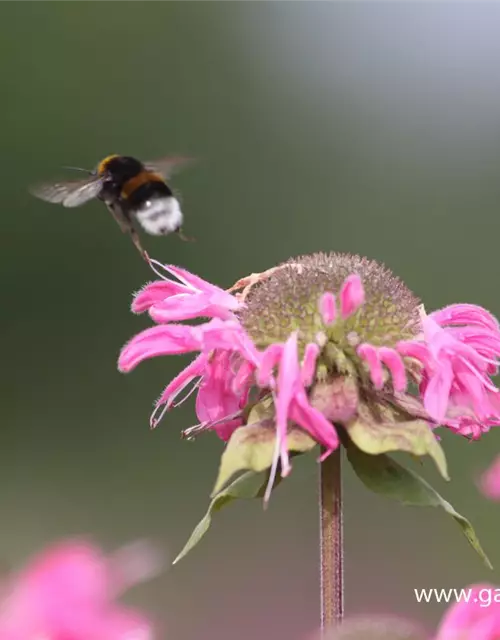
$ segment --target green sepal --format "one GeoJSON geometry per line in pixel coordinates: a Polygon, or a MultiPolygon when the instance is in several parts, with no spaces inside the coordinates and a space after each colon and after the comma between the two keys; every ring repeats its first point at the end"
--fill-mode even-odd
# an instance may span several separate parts
{"type": "Polygon", "coordinates": [[[440,507],[454,519],[460,527],[468,542],[481,558],[486,566],[492,570],[491,563],[483,550],[471,524],[465,517],[460,514],[433,488],[422,478],[417,474],[401,465],[385,454],[369,455],[365,453],[351,443],[347,443],[347,457],[352,466],[355,473],[367,488],[377,493],[396,500],[405,505],[418,506],[440,507]]]}
{"type": "MultiPolygon", "coordinates": [[[[205,515],[195,528],[187,542],[173,562],[175,564],[188,554],[199,542],[208,530],[212,520],[212,515],[235,500],[240,499],[246,499],[259,498],[263,497],[268,483],[269,474],[264,472],[256,473],[252,471],[248,471],[240,476],[224,489],[217,494],[211,501],[207,511],[205,515]]],[[[273,489],[278,485],[281,479],[279,475],[275,480],[273,489]]]]}
{"type": "Polygon", "coordinates": [[[430,426],[423,420],[398,421],[394,419],[393,414],[388,410],[378,417],[380,421],[365,407],[356,418],[349,422],[345,427],[351,441],[363,452],[372,455],[376,455],[396,451],[403,451],[418,457],[428,455],[433,459],[440,474],[445,480],[449,480],[445,455],[443,450],[430,426]]]}
{"type": "MultiPolygon", "coordinates": [[[[276,446],[276,427],[273,419],[265,419],[258,422],[240,427],[233,432],[221,457],[218,475],[211,496],[217,495],[223,486],[238,472],[246,470],[251,470],[255,472],[261,472],[271,467],[276,446]]],[[[289,451],[303,453],[312,449],[317,444],[306,432],[299,427],[290,425],[287,432],[287,447],[289,451]]]]}

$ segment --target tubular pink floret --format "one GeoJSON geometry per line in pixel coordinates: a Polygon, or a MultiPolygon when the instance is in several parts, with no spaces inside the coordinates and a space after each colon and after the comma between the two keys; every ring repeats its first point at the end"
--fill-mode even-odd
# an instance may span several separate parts
{"type": "MultiPolygon", "coordinates": [[[[155,260],[150,260],[150,264],[162,269],[168,273],[173,275],[189,289],[196,292],[202,292],[209,293],[215,291],[221,291],[220,288],[191,273],[185,269],[174,265],[163,265],[155,260]]],[[[161,278],[167,280],[167,277],[160,272],[153,269],[161,278]]]]}
{"type": "Polygon", "coordinates": [[[167,409],[171,408],[175,400],[182,391],[194,380],[203,374],[208,358],[206,354],[202,353],[197,357],[175,377],[171,381],[165,388],[157,402],[157,406],[165,404],[167,409]]]}
{"type": "Polygon", "coordinates": [[[289,408],[292,402],[297,381],[300,377],[300,373],[298,359],[297,336],[297,331],[293,331],[284,346],[279,368],[278,379],[277,383],[278,387],[276,399],[276,418],[277,444],[280,450],[280,457],[282,468],[282,475],[285,476],[290,472],[290,465],[288,455],[288,450],[286,444],[288,420],[289,408]]]}
{"type": "Polygon", "coordinates": [[[407,377],[405,365],[401,356],[395,349],[386,347],[376,347],[368,343],[364,343],[358,346],[357,353],[368,365],[371,379],[376,389],[381,389],[384,384],[384,377],[382,364],[386,366],[392,378],[394,390],[401,393],[407,389],[407,377]]]}
{"type": "Polygon", "coordinates": [[[300,388],[296,392],[295,398],[290,410],[290,418],[302,427],[320,444],[325,447],[326,451],[322,459],[328,455],[339,446],[339,439],[334,427],[328,419],[317,409],[311,406],[304,390],[300,388]]]}
{"type": "Polygon", "coordinates": [[[134,313],[141,313],[148,310],[154,305],[178,294],[185,293],[186,289],[184,285],[169,280],[150,282],[144,286],[140,291],[135,294],[131,308],[134,313]]]}
{"type": "Polygon", "coordinates": [[[152,357],[179,354],[199,350],[201,345],[201,340],[193,331],[193,327],[169,324],[157,326],[147,329],[136,336],[123,348],[119,358],[118,365],[119,370],[123,372],[129,372],[141,362],[152,357]]]}
{"type": "Polygon", "coordinates": [[[421,362],[425,366],[430,366],[431,358],[427,345],[423,342],[409,340],[407,341],[401,341],[396,344],[396,349],[401,356],[406,357],[410,357],[421,362]]]}
{"type": "Polygon", "coordinates": [[[367,343],[363,343],[357,347],[357,353],[367,364],[369,369],[371,381],[376,389],[381,389],[384,383],[383,370],[377,348],[367,343]]]}
{"type": "Polygon", "coordinates": [[[238,370],[234,375],[232,383],[232,388],[233,392],[239,395],[246,391],[251,385],[253,381],[255,374],[255,368],[253,364],[247,361],[243,361],[240,366],[238,370]]]}
{"type": "Polygon", "coordinates": [[[236,393],[232,387],[232,378],[228,375],[231,352],[225,351],[217,351],[206,365],[204,375],[200,384],[196,400],[196,411],[198,418],[206,428],[213,428],[222,439],[226,440],[231,434],[242,422],[240,418],[236,419],[233,417],[240,414],[240,405],[241,393],[236,393]]]}
{"type": "Polygon", "coordinates": [[[489,312],[485,309],[479,306],[471,304],[452,304],[428,315],[441,326],[449,324],[454,325],[470,325],[483,327],[498,334],[499,332],[499,324],[496,318],[489,312]]]}
{"type": "Polygon", "coordinates": [[[397,392],[402,392],[406,390],[407,386],[407,377],[405,365],[400,355],[395,349],[383,347],[378,348],[378,355],[381,361],[388,369],[392,377],[394,389],[397,392]]]}
{"type": "Polygon", "coordinates": [[[336,306],[336,302],[335,295],[330,292],[326,292],[321,296],[319,304],[319,308],[323,321],[327,326],[331,325],[335,322],[337,313],[336,306]]]}
{"type": "Polygon", "coordinates": [[[308,343],[306,346],[301,371],[301,377],[302,383],[305,387],[309,387],[313,382],[316,370],[316,364],[320,351],[319,346],[315,343],[308,343]]]}
{"type": "Polygon", "coordinates": [[[237,301],[224,292],[208,294],[184,294],[173,296],[166,300],[158,302],[151,306],[149,310],[150,315],[153,320],[158,323],[173,322],[201,317],[220,318],[224,319],[234,317],[232,312],[237,308],[237,301]]]}
{"type": "Polygon", "coordinates": [[[345,319],[357,311],[360,306],[365,302],[365,293],[361,278],[356,274],[352,274],[345,279],[341,288],[340,295],[340,306],[342,319],[345,319]]]}
{"type": "Polygon", "coordinates": [[[279,362],[282,356],[284,345],[280,343],[275,343],[267,347],[262,354],[259,368],[258,368],[256,377],[257,383],[260,387],[270,387],[273,371],[279,362]]]}

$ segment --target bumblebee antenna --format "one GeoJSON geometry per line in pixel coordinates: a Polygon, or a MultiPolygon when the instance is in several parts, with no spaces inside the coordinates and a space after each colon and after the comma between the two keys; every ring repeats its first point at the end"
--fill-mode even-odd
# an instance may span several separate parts
{"type": "Polygon", "coordinates": [[[68,166],[63,166],[62,169],[66,169],[79,171],[84,172],[89,174],[92,173],[92,172],[86,169],[80,167],[68,166]]]}

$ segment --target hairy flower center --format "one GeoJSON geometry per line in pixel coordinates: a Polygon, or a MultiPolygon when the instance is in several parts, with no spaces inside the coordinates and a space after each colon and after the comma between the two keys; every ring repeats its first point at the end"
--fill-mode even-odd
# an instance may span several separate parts
{"type": "Polygon", "coordinates": [[[419,330],[418,309],[420,302],[406,286],[384,266],[372,260],[354,255],[335,253],[320,253],[293,259],[283,264],[267,279],[254,286],[246,299],[247,307],[239,312],[241,322],[258,347],[264,348],[275,342],[285,342],[292,331],[298,330],[299,349],[302,353],[307,343],[314,342],[327,349],[328,345],[349,355],[359,343],[367,342],[376,346],[394,347],[399,340],[411,339],[419,330]],[[360,276],[365,292],[365,302],[355,313],[343,320],[339,315],[332,325],[326,327],[319,309],[320,297],[326,292],[334,293],[337,298],[345,278],[355,273],[360,276]]]}

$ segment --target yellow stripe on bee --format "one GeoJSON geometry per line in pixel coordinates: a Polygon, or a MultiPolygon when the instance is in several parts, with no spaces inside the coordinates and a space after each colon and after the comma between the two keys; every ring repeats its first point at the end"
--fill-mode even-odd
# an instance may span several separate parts
{"type": "Polygon", "coordinates": [[[103,160],[102,159],[99,163],[97,167],[97,174],[100,175],[104,174],[107,169],[107,166],[111,160],[120,157],[119,154],[114,154],[106,156],[103,160]]]}
{"type": "Polygon", "coordinates": [[[134,191],[144,184],[151,182],[160,182],[165,183],[164,179],[160,174],[144,170],[139,173],[135,176],[127,181],[123,186],[120,194],[122,198],[126,198],[130,196],[134,191]]]}

